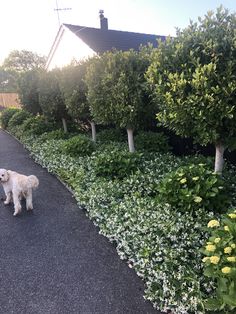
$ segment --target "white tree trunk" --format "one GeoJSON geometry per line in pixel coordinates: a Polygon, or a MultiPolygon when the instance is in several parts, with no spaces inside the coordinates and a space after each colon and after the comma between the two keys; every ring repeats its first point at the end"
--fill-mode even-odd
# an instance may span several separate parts
{"type": "Polygon", "coordinates": [[[129,152],[135,152],[134,141],[133,133],[133,129],[127,129],[128,139],[129,152]]]}
{"type": "Polygon", "coordinates": [[[68,132],[67,125],[65,118],[62,118],[63,129],[66,134],[68,132]]]}
{"type": "Polygon", "coordinates": [[[89,121],[91,126],[92,134],[92,139],[95,143],[96,141],[96,127],[94,122],[93,121],[89,121]]]}
{"type": "Polygon", "coordinates": [[[223,169],[224,162],[223,155],[224,157],[225,146],[224,148],[223,144],[219,143],[215,145],[216,152],[215,155],[215,170],[213,170],[217,173],[222,173],[223,169]]]}

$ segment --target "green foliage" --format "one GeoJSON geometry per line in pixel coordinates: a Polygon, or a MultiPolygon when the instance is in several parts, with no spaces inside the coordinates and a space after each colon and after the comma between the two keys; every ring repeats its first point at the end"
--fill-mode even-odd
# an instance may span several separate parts
{"type": "Polygon", "coordinates": [[[64,99],[60,88],[59,82],[60,70],[57,69],[49,72],[42,72],[40,76],[39,87],[39,99],[40,105],[45,116],[56,121],[60,121],[62,118],[66,118],[67,116],[67,111],[65,105],[64,99]]]}
{"type": "Polygon", "coordinates": [[[40,135],[46,132],[52,131],[55,127],[54,123],[46,120],[45,117],[41,116],[38,115],[38,116],[31,117],[25,120],[22,125],[22,131],[27,134],[29,135],[32,134],[36,135],[40,135]]]}
{"type": "Polygon", "coordinates": [[[211,297],[205,300],[205,305],[208,310],[213,311],[220,311],[220,313],[234,313],[236,310],[236,210],[232,210],[227,214],[222,216],[220,220],[216,220],[216,219],[209,221],[208,226],[210,233],[210,237],[202,250],[202,252],[207,256],[203,258],[204,266],[204,274],[215,281],[216,287],[213,293],[211,293],[211,297]]]}
{"type": "Polygon", "coordinates": [[[117,178],[121,179],[137,171],[141,165],[141,159],[142,155],[139,153],[130,153],[126,151],[118,149],[114,147],[110,150],[110,145],[106,150],[94,156],[93,161],[94,170],[97,176],[108,177],[113,178],[117,178]]]}
{"type": "Polygon", "coordinates": [[[23,108],[35,115],[38,114],[42,113],[42,110],[39,101],[39,79],[41,71],[37,69],[34,69],[29,71],[21,73],[19,76],[18,81],[18,92],[21,104],[22,104],[23,108]]]}
{"type": "Polygon", "coordinates": [[[45,56],[40,56],[37,54],[30,51],[24,50],[13,50],[4,61],[3,63],[3,67],[8,70],[12,70],[18,72],[18,73],[22,72],[26,72],[35,69],[43,68],[45,66],[46,58],[45,56]]]}
{"type": "Polygon", "coordinates": [[[109,129],[105,129],[97,133],[97,140],[101,143],[106,143],[108,144],[110,142],[123,142],[124,140],[124,135],[120,129],[115,128],[111,128],[109,129]]]}
{"type": "Polygon", "coordinates": [[[8,129],[9,127],[11,130],[11,128],[22,124],[24,121],[32,116],[28,111],[24,110],[19,110],[21,111],[18,111],[13,115],[9,121],[8,125],[8,129]]]}
{"type": "Polygon", "coordinates": [[[149,54],[143,51],[137,52],[130,50],[125,52],[117,51],[107,52],[101,56],[93,58],[87,72],[85,81],[88,87],[88,99],[90,106],[92,115],[96,123],[107,125],[114,123],[117,127],[124,128],[134,128],[142,125],[147,115],[154,115],[155,106],[151,104],[146,88],[144,74],[149,65],[149,54]]]}
{"type": "Polygon", "coordinates": [[[4,92],[2,93],[9,92],[16,92],[17,90],[17,76],[15,72],[13,71],[7,70],[2,67],[0,67],[0,92],[4,92]]]}
{"type": "Polygon", "coordinates": [[[90,155],[94,150],[95,149],[95,145],[93,141],[88,137],[84,135],[78,135],[69,139],[63,143],[62,147],[62,151],[67,154],[73,157],[90,155]]]}
{"type": "Polygon", "coordinates": [[[161,202],[165,202],[182,212],[189,211],[194,211],[199,208],[203,208],[208,211],[222,212],[229,205],[230,199],[229,191],[223,178],[218,174],[214,173],[204,164],[196,164],[198,165],[191,164],[191,165],[180,167],[175,171],[168,174],[159,185],[158,190],[159,194],[158,198],[161,202]]]}
{"type": "Polygon", "coordinates": [[[16,113],[20,111],[20,109],[14,108],[9,108],[4,110],[3,110],[0,117],[1,126],[4,130],[5,129],[8,127],[8,124],[12,116],[16,113]]]}
{"type": "Polygon", "coordinates": [[[50,132],[46,132],[41,135],[40,138],[41,141],[53,140],[57,140],[64,139],[64,140],[70,138],[72,135],[70,133],[66,132],[66,133],[61,129],[56,129],[58,130],[54,130],[50,132]]]}
{"type": "Polygon", "coordinates": [[[161,132],[157,133],[149,131],[149,132],[142,131],[137,134],[134,139],[136,148],[139,151],[143,151],[141,150],[152,152],[167,152],[171,149],[168,143],[168,137],[161,132]]]}
{"type": "Polygon", "coordinates": [[[235,13],[231,14],[226,10],[219,8],[214,15],[211,11],[202,19],[199,18],[199,23],[192,23],[186,29],[177,32],[177,37],[159,43],[159,48],[154,51],[152,58],[152,63],[148,71],[147,76],[149,82],[153,89],[155,98],[160,105],[160,111],[157,115],[158,120],[165,126],[182,136],[187,137],[192,137],[198,143],[205,145],[209,143],[221,143],[226,146],[231,137],[236,135],[236,121],[235,98],[236,83],[235,79],[236,53],[235,39],[236,19],[235,13]]]}
{"type": "Polygon", "coordinates": [[[59,82],[60,86],[65,102],[66,107],[71,117],[76,121],[83,121],[91,118],[89,106],[87,99],[87,87],[84,81],[87,68],[89,64],[90,60],[84,60],[73,66],[73,64],[63,68],[61,71],[59,82]]]}

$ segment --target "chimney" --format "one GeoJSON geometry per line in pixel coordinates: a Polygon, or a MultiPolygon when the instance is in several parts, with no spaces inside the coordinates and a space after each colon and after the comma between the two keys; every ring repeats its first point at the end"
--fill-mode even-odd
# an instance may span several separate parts
{"type": "Polygon", "coordinates": [[[108,19],[104,17],[104,10],[100,10],[99,12],[100,22],[100,28],[103,30],[108,30],[108,19]]]}

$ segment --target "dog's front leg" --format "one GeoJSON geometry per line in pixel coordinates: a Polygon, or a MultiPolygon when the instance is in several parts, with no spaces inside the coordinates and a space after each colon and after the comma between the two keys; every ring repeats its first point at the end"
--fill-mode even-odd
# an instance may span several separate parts
{"type": "Polygon", "coordinates": [[[15,216],[21,212],[21,205],[19,199],[19,193],[18,193],[14,191],[13,194],[14,209],[14,213],[13,216],[15,216]]]}
{"type": "Polygon", "coordinates": [[[4,202],[5,205],[8,205],[11,201],[11,192],[7,192],[6,195],[6,200],[4,202]]]}

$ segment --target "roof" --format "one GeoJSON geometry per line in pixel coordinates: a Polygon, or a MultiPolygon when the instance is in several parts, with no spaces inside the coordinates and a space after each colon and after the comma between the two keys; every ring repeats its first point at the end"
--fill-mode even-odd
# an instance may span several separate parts
{"type": "Polygon", "coordinates": [[[0,93],[0,110],[8,108],[12,108],[12,107],[16,108],[20,108],[21,107],[19,102],[19,98],[17,93],[0,93]]]}
{"type": "Polygon", "coordinates": [[[165,36],[156,35],[130,32],[113,30],[107,29],[107,30],[75,25],[67,24],[62,24],[71,31],[77,36],[94,51],[98,54],[100,54],[106,51],[110,51],[114,48],[118,50],[126,51],[130,49],[138,50],[141,44],[146,45],[149,43],[153,44],[154,47],[157,47],[157,39],[165,40],[165,36]]]}

